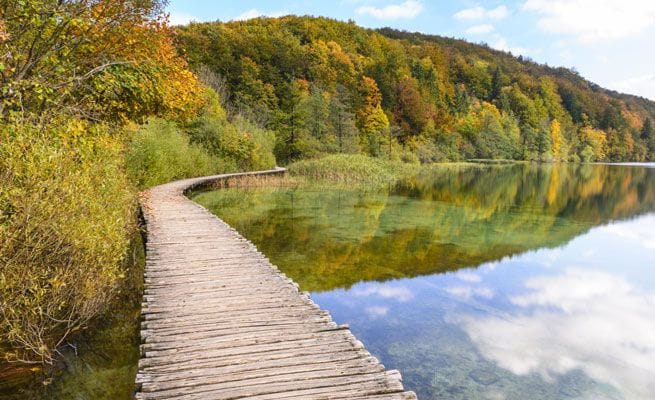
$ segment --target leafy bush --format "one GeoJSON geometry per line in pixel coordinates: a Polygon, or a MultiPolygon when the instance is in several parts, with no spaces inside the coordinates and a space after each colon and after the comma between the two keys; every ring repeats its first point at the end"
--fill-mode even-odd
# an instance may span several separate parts
{"type": "Polygon", "coordinates": [[[234,166],[210,155],[198,145],[190,144],[188,138],[177,126],[174,122],[153,118],[143,125],[129,129],[132,137],[126,156],[126,162],[129,175],[132,181],[140,188],[146,188],[178,179],[190,177],[208,175],[227,170],[234,169],[234,166]]]}
{"type": "Polygon", "coordinates": [[[135,205],[134,195],[123,168],[122,144],[119,138],[109,135],[107,128],[100,126],[90,127],[79,121],[73,121],[62,126],[53,122],[48,127],[20,124],[0,126],[0,342],[7,344],[2,357],[11,361],[38,362],[51,362],[58,346],[93,317],[99,314],[111,299],[124,275],[123,262],[134,226],[135,205]]]}
{"type": "Polygon", "coordinates": [[[341,183],[365,183],[376,184],[389,182],[397,179],[411,172],[416,166],[400,162],[396,162],[360,155],[353,155],[339,154],[337,155],[331,155],[318,159],[300,161],[292,164],[288,167],[289,173],[294,176],[304,177],[309,180],[316,181],[327,181],[341,183]]]}
{"type": "Polygon", "coordinates": [[[245,135],[252,142],[246,165],[246,170],[265,170],[274,168],[276,164],[276,160],[274,155],[275,141],[275,135],[273,131],[264,129],[250,122],[244,118],[237,118],[233,123],[237,130],[245,135]]]}
{"type": "Polygon", "coordinates": [[[207,90],[205,94],[205,104],[204,108],[199,116],[186,124],[185,129],[189,136],[192,143],[201,147],[213,156],[222,159],[227,169],[234,170],[252,170],[269,169],[275,166],[275,157],[273,153],[275,142],[275,136],[273,132],[262,128],[238,115],[232,122],[227,117],[226,113],[220,104],[217,94],[212,90],[207,90]]]}

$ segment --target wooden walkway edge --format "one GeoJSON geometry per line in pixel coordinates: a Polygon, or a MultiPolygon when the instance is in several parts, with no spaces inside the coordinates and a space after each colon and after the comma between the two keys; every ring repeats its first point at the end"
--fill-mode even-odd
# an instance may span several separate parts
{"type": "Polygon", "coordinates": [[[348,327],[335,324],[328,313],[320,308],[247,240],[228,225],[185,196],[188,190],[238,176],[284,174],[284,169],[251,173],[222,175],[178,181],[156,187],[143,193],[141,203],[147,228],[145,283],[141,331],[141,357],[138,367],[135,398],[142,400],[177,399],[360,399],[403,400],[416,399],[414,392],[404,392],[399,371],[385,369],[352,334],[348,327]]]}

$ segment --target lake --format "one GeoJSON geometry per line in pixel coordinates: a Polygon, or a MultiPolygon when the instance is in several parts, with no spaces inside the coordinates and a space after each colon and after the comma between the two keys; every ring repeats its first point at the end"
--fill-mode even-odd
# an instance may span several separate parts
{"type": "Polygon", "coordinates": [[[655,170],[649,165],[591,165],[482,164],[441,166],[423,170],[412,177],[383,187],[314,185],[280,188],[231,188],[201,194],[194,198],[254,242],[279,268],[302,286],[322,308],[329,310],[337,323],[348,323],[356,336],[388,367],[401,370],[406,388],[415,391],[423,399],[652,399],[655,392],[655,170]]]}

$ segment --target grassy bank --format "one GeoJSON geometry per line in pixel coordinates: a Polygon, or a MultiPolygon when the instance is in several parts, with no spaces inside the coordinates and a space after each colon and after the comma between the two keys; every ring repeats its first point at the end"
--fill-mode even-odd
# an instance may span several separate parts
{"type": "Polygon", "coordinates": [[[309,182],[319,183],[324,182],[349,184],[353,183],[380,184],[394,181],[417,171],[421,167],[416,164],[410,164],[399,161],[393,161],[361,155],[341,154],[336,154],[317,159],[298,161],[288,166],[289,174],[293,177],[303,178],[309,182]]]}

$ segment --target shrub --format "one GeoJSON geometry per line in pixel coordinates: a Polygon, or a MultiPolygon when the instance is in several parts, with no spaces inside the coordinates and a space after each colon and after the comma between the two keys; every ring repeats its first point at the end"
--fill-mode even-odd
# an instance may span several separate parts
{"type": "Polygon", "coordinates": [[[243,118],[237,118],[233,123],[239,132],[243,132],[252,143],[246,166],[246,170],[265,170],[274,168],[276,165],[276,160],[274,155],[275,141],[275,135],[273,131],[267,130],[260,127],[243,118]]]}
{"type": "Polygon", "coordinates": [[[208,175],[236,168],[235,166],[224,162],[218,158],[210,156],[207,152],[197,145],[190,144],[186,134],[181,131],[174,122],[153,118],[146,123],[135,128],[129,128],[132,139],[126,155],[126,162],[129,175],[132,181],[141,189],[153,186],[178,179],[190,177],[208,175]]]}
{"type": "Polygon", "coordinates": [[[207,90],[205,94],[206,103],[200,115],[185,125],[185,130],[189,136],[192,143],[205,149],[209,154],[222,160],[232,170],[253,170],[268,169],[275,166],[275,158],[273,154],[275,143],[275,136],[273,132],[262,128],[240,116],[235,117],[231,122],[219,102],[217,94],[211,90],[207,90]]]}
{"type": "Polygon", "coordinates": [[[90,127],[78,120],[62,126],[52,123],[49,128],[24,124],[0,126],[0,341],[6,344],[2,357],[10,361],[51,362],[58,346],[93,317],[99,314],[111,299],[124,275],[123,261],[134,226],[135,197],[123,168],[122,144],[119,138],[109,135],[105,126],[90,127]]]}

